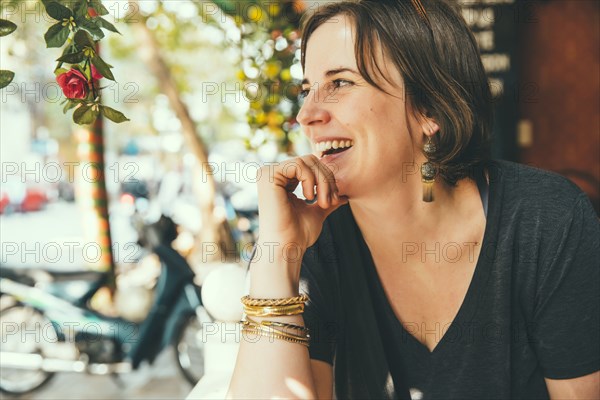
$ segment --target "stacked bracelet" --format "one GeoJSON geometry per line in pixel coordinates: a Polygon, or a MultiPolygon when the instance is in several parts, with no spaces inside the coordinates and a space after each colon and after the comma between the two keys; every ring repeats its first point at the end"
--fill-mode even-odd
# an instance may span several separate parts
{"type": "Polygon", "coordinates": [[[308,340],[293,337],[286,335],[282,335],[280,334],[267,332],[259,329],[249,328],[244,328],[242,332],[252,334],[257,334],[261,336],[283,340],[293,343],[301,344],[309,348],[309,344],[308,340]]]}
{"type": "Polygon", "coordinates": [[[243,321],[241,321],[244,333],[252,333],[284,340],[309,346],[309,339],[310,337],[308,328],[292,324],[286,324],[273,321],[264,321],[258,322],[248,317],[243,321]],[[292,329],[298,332],[297,334],[276,328],[274,326],[285,328],[292,329]]]}
{"type": "Polygon", "coordinates": [[[274,299],[256,299],[245,296],[241,299],[246,315],[246,320],[242,321],[243,327],[242,332],[255,334],[283,340],[304,345],[308,347],[310,335],[308,328],[302,326],[275,321],[262,321],[258,322],[249,317],[259,316],[258,317],[296,315],[304,312],[305,302],[309,300],[307,295],[303,294],[295,297],[274,299]]]}
{"type": "Polygon", "coordinates": [[[269,299],[254,299],[247,296],[242,297],[241,301],[244,306],[244,310],[247,315],[254,316],[272,316],[295,315],[303,313],[304,309],[304,303],[308,300],[308,296],[304,294],[298,296],[289,298],[269,299]]]}

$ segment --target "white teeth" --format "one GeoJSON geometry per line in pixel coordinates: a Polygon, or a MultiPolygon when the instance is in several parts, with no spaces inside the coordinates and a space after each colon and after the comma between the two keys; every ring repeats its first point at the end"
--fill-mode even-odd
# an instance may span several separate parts
{"type": "Polygon", "coordinates": [[[351,140],[334,140],[332,141],[326,141],[320,142],[315,145],[315,147],[317,151],[322,153],[331,149],[346,148],[352,147],[353,145],[353,141],[351,140]]]}

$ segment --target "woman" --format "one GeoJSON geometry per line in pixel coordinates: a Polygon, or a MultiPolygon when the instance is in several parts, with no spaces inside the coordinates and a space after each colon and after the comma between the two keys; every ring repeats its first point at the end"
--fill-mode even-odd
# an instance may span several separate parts
{"type": "Polygon", "coordinates": [[[235,370],[228,396],[232,398],[331,398],[334,392],[338,398],[597,398],[599,391],[599,224],[588,198],[574,185],[558,175],[517,164],[489,159],[490,94],[476,44],[463,19],[445,1],[388,0],[334,3],[320,8],[305,22],[303,38],[304,103],[297,119],[314,145],[314,153],[261,170],[258,182],[260,219],[260,255],[252,261],[250,294],[243,301],[247,315],[235,370]],[[317,201],[305,203],[290,192],[300,183],[307,199],[317,201]]]}

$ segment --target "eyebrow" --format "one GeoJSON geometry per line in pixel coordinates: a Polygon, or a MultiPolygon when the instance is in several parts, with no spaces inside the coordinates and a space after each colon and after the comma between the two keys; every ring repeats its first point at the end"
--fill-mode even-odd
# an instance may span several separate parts
{"type": "MultiPolygon", "coordinates": [[[[343,72],[349,72],[357,75],[361,75],[355,70],[347,67],[341,67],[336,69],[328,70],[325,74],[325,76],[328,77],[336,75],[343,72]]],[[[309,79],[305,78],[302,81],[302,85],[311,83],[307,80],[309,79]]]]}

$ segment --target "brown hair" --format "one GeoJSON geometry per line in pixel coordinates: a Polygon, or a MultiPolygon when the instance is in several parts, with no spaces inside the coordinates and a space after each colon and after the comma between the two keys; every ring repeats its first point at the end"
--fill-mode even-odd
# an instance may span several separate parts
{"type": "Polygon", "coordinates": [[[368,83],[383,91],[373,74],[389,82],[376,60],[376,55],[382,46],[385,56],[398,68],[402,76],[408,99],[412,108],[434,119],[441,128],[433,138],[437,150],[427,158],[438,167],[439,174],[448,184],[455,185],[457,181],[472,174],[472,168],[480,166],[490,158],[490,139],[492,120],[491,94],[476,42],[465,21],[455,9],[443,0],[422,0],[429,24],[423,18],[410,0],[359,0],[327,4],[308,16],[304,22],[301,46],[301,62],[304,69],[307,44],[313,32],[325,22],[338,15],[346,15],[353,20],[356,33],[355,53],[359,72],[368,83]]]}

